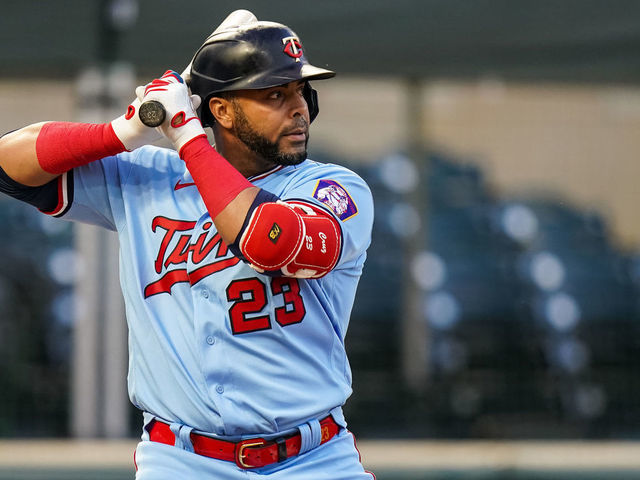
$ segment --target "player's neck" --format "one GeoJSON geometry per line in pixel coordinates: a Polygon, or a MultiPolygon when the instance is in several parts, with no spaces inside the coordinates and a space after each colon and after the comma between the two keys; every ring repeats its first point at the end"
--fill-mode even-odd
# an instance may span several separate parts
{"type": "Polygon", "coordinates": [[[216,140],[215,149],[244,176],[248,178],[265,172],[275,167],[275,163],[268,161],[251,150],[243,143],[239,141],[235,136],[231,139],[227,139],[220,141],[216,140]]]}

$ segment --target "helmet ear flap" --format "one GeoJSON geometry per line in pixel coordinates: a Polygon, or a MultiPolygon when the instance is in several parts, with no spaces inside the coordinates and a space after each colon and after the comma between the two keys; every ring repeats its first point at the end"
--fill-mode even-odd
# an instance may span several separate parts
{"type": "Polygon", "coordinates": [[[215,123],[215,119],[212,114],[209,107],[209,102],[214,95],[215,94],[210,94],[207,98],[202,101],[197,111],[197,113],[201,121],[203,127],[213,127],[214,123],[215,123]]]}
{"type": "Polygon", "coordinates": [[[304,86],[303,92],[303,96],[307,102],[310,119],[310,123],[316,118],[319,112],[318,95],[316,90],[312,88],[309,82],[306,82],[304,86]]]}

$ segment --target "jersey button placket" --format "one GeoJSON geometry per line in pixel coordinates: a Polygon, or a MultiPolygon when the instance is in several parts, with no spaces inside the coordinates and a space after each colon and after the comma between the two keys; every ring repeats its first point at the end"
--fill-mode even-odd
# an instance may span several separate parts
{"type": "Polygon", "coordinates": [[[223,394],[224,392],[224,387],[221,385],[217,385],[216,388],[216,392],[219,394],[223,394]]]}
{"type": "Polygon", "coordinates": [[[215,341],[215,339],[212,335],[206,337],[206,341],[208,345],[214,345],[215,341]]]}
{"type": "Polygon", "coordinates": [[[201,293],[201,294],[204,299],[208,299],[209,297],[209,291],[207,289],[203,289],[201,293]]]}

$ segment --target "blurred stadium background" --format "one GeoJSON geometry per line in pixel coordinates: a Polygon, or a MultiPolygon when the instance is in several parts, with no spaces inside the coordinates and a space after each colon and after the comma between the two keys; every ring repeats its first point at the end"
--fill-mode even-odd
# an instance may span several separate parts
{"type": "MultiPolygon", "coordinates": [[[[110,0],[0,1],[0,130],[4,132],[44,119],[106,121],[120,114],[136,86],[169,68],[181,70],[206,35],[234,8],[249,8],[259,17],[290,24],[302,37],[311,60],[340,72],[332,82],[317,82],[322,113],[312,129],[311,158],[349,165],[369,182],[377,205],[373,240],[347,338],[356,391],[346,408],[351,430],[359,437],[364,463],[382,479],[628,479],[640,477],[640,348],[640,223],[637,219],[640,135],[640,3],[631,1],[498,1],[408,0],[328,1],[298,5],[276,0],[270,2],[110,0]]],[[[97,231],[50,219],[17,202],[0,197],[0,403],[0,479],[132,478],[131,454],[142,422],[125,397],[126,334],[118,290],[114,238],[97,231]]]]}

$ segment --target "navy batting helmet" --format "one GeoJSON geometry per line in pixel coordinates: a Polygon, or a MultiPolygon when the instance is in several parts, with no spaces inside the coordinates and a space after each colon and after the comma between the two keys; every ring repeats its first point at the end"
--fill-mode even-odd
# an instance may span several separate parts
{"type": "MultiPolygon", "coordinates": [[[[308,61],[299,38],[290,28],[278,23],[254,20],[243,24],[224,28],[224,23],[208,38],[196,53],[191,64],[189,85],[192,92],[200,96],[203,100],[198,113],[204,126],[213,126],[214,119],[208,108],[209,99],[217,93],[245,89],[259,89],[272,87],[300,80],[317,80],[330,78],[336,75],[333,71],[313,66],[308,61]]],[[[307,82],[304,92],[304,97],[308,104],[311,122],[318,115],[317,93],[307,82]]]]}

